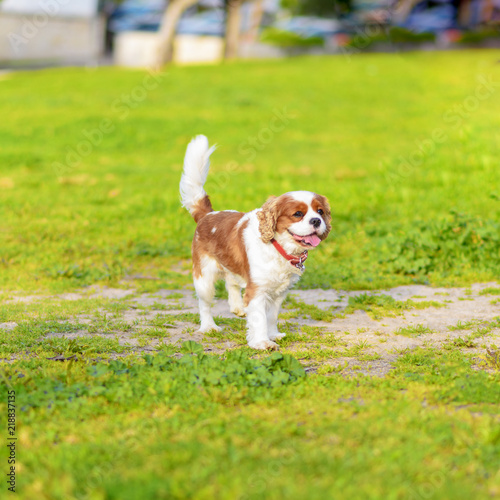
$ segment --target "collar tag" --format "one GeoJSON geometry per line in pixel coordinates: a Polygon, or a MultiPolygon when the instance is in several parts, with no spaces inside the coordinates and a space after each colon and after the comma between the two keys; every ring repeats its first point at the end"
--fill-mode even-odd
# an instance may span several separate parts
{"type": "Polygon", "coordinates": [[[299,270],[299,272],[303,272],[305,269],[304,263],[308,256],[308,251],[304,250],[301,255],[297,257],[298,256],[289,255],[277,241],[273,238],[271,242],[282,256],[289,261],[292,266],[299,270]]]}

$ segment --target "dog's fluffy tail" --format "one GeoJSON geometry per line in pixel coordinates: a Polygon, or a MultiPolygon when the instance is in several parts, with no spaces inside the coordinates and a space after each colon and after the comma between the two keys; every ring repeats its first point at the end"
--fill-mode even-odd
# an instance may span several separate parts
{"type": "Polygon", "coordinates": [[[180,195],[182,204],[191,214],[196,222],[197,222],[213,209],[209,198],[203,187],[206,181],[208,175],[210,163],[210,155],[215,150],[215,146],[210,147],[206,136],[202,135],[198,135],[188,144],[184,160],[184,168],[180,183],[180,195]]]}

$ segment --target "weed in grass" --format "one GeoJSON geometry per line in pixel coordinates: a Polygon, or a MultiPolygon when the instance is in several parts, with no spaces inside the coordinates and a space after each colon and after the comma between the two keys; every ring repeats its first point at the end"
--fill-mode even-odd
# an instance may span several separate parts
{"type": "Polygon", "coordinates": [[[3,354],[11,354],[22,351],[28,351],[39,345],[39,343],[46,335],[61,333],[74,333],[79,331],[82,325],[67,322],[47,321],[49,322],[32,320],[33,321],[20,321],[15,328],[9,330],[5,329],[0,329],[0,352],[3,354]]]}
{"type": "MultiPolygon", "coordinates": [[[[301,360],[320,360],[333,359],[343,357],[359,357],[363,351],[371,346],[365,341],[361,341],[356,344],[343,350],[336,350],[315,344],[307,345],[307,349],[304,350],[300,348],[289,352],[301,360]]],[[[344,345],[346,344],[340,343],[338,345],[344,345]]]]}
{"type": "Polygon", "coordinates": [[[171,328],[175,327],[176,323],[171,315],[166,315],[159,313],[154,316],[154,317],[147,320],[147,325],[149,326],[161,328],[171,328]]]}
{"type": "Polygon", "coordinates": [[[342,372],[345,369],[349,367],[349,363],[348,362],[344,362],[337,365],[324,364],[319,367],[318,366],[317,373],[319,375],[325,375],[342,372]]]}
{"type": "Polygon", "coordinates": [[[283,351],[288,353],[300,360],[319,360],[332,359],[337,358],[342,356],[339,352],[333,349],[327,348],[323,346],[315,344],[307,345],[303,344],[299,346],[292,349],[288,349],[284,348],[283,351]]]}
{"type": "Polygon", "coordinates": [[[123,312],[130,309],[141,309],[143,306],[133,303],[128,299],[116,300],[107,300],[103,301],[102,305],[105,310],[110,312],[114,314],[118,313],[123,312]]]}
{"type": "Polygon", "coordinates": [[[375,361],[383,358],[382,357],[380,354],[362,354],[356,357],[356,359],[359,361],[375,361]]]}
{"type": "Polygon", "coordinates": [[[459,404],[467,401],[471,403],[482,401],[486,403],[497,404],[500,399],[500,385],[495,383],[495,379],[484,372],[472,370],[470,362],[462,354],[460,350],[444,351],[437,351],[432,348],[418,348],[402,354],[395,363],[395,374],[401,374],[410,380],[416,380],[426,383],[425,395],[420,393],[419,397],[426,396],[430,401],[441,402],[445,401],[459,404]],[[447,380],[447,383],[441,385],[433,390],[431,385],[437,380],[447,380]]]}
{"type": "Polygon", "coordinates": [[[366,341],[362,341],[349,347],[343,350],[338,352],[339,357],[345,357],[350,358],[350,357],[358,359],[362,354],[364,350],[370,347],[372,345],[365,342],[366,341]]]}
{"type": "Polygon", "coordinates": [[[299,317],[303,317],[304,318],[309,317],[314,320],[319,321],[331,322],[334,316],[332,312],[332,307],[325,310],[318,307],[313,304],[307,304],[302,301],[297,299],[291,295],[289,295],[283,304],[283,309],[295,309],[294,313],[299,317]]]}
{"type": "Polygon", "coordinates": [[[294,333],[298,332],[296,331],[301,327],[295,323],[294,323],[286,321],[284,322],[280,322],[278,326],[279,331],[286,334],[287,335],[294,333]]]}
{"type": "Polygon", "coordinates": [[[127,270],[122,260],[114,259],[101,265],[95,264],[85,265],[73,264],[69,264],[65,266],[58,264],[40,270],[48,278],[54,281],[65,282],[66,287],[79,287],[93,284],[93,283],[105,281],[110,282],[116,282],[126,275],[127,270]]]}
{"type": "Polygon", "coordinates": [[[39,347],[43,347],[47,350],[50,350],[59,355],[71,355],[76,354],[83,355],[89,353],[95,352],[95,348],[92,347],[88,344],[84,344],[81,340],[75,339],[70,340],[65,338],[52,338],[47,340],[46,340],[39,343],[39,347]]]}
{"type": "Polygon", "coordinates": [[[163,310],[161,311],[170,310],[180,310],[185,308],[185,307],[184,303],[176,301],[172,304],[166,304],[155,302],[151,307],[152,310],[163,310]]]}
{"type": "Polygon", "coordinates": [[[487,365],[491,367],[500,372],[500,349],[496,349],[492,347],[491,349],[487,349],[485,358],[487,365]]]}
{"type": "Polygon", "coordinates": [[[457,347],[462,348],[473,348],[477,347],[477,345],[470,336],[468,337],[460,337],[452,340],[452,344],[457,347]]]}
{"type": "Polygon", "coordinates": [[[151,345],[151,339],[145,336],[136,336],[138,346],[142,348],[146,347],[150,345],[151,345]]]}
{"type": "Polygon", "coordinates": [[[179,353],[179,346],[176,344],[159,342],[156,346],[157,351],[162,354],[166,356],[171,356],[175,355],[179,353]]]}
{"type": "Polygon", "coordinates": [[[280,312],[278,318],[280,320],[285,320],[283,321],[294,319],[298,319],[300,315],[298,312],[294,311],[290,311],[288,312],[280,312]]]}
{"type": "Polygon", "coordinates": [[[146,328],[135,334],[135,336],[145,336],[155,338],[168,338],[170,337],[170,333],[166,330],[161,328],[146,328]]]}
{"type": "Polygon", "coordinates": [[[471,329],[475,326],[478,326],[477,330],[473,333],[468,336],[474,338],[479,338],[484,336],[490,334],[493,329],[500,327],[500,317],[496,317],[494,320],[487,322],[479,320],[473,320],[464,323],[458,322],[457,326],[453,327],[447,327],[451,330],[471,329]]]}
{"type": "Polygon", "coordinates": [[[500,288],[496,287],[489,287],[484,289],[479,292],[479,295],[500,295],[500,288]]]}
{"type": "Polygon", "coordinates": [[[96,312],[93,318],[91,323],[88,327],[89,333],[108,333],[113,332],[114,328],[114,322],[111,315],[107,315],[106,313],[96,312]]]}
{"type": "Polygon", "coordinates": [[[111,355],[129,352],[132,349],[126,345],[120,345],[119,341],[115,338],[96,336],[87,336],[76,339],[58,338],[45,339],[38,342],[32,351],[40,356],[47,353],[51,355],[65,355],[69,356],[75,354],[83,356],[93,355],[97,354],[101,357],[105,358],[111,355]]]}
{"type": "MultiPolygon", "coordinates": [[[[437,272],[445,273],[457,268],[457,263],[466,261],[476,263],[481,270],[490,270],[496,267],[495,261],[498,257],[500,245],[500,225],[495,221],[457,212],[452,210],[449,217],[445,220],[423,221],[416,221],[413,227],[408,231],[402,239],[389,236],[392,243],[393,255],[385,260],[393,272],[410,275],[427,274],[437,272]]],[[[375,231],[384,231],[383,226],[375,231]]]]}
{"type": "Polygon", "coordinates": [[[304,325],[300,325],[300,330],[304,333],[310,338],[319,338],[324,332],[325,331],[325,327],[318,326],[304,325]]]}
{"type": "MultiPolygon", "coordinates": [[[[197,313],[180,313],[182,314],[170,315],[164,315],[165,318],[170,322],[188,322],[198,324],[200,323],[199,314],[197,313]]],[[[217,317],[214,319],[219,322],[221,318],[217,317]]]]}
{"type": "Polygon", "coordinates": [[[339,338],[336,334],[330,333],[329,334],[325,334],[320,337],[320,339],[318,339],[322,344],[333,347],[340,346],[345,346],[349,345],[343,340],[339,338]]]}
{"type": "Polygon", "coordinates": [[[384,317],[392,317],[403,314],[405,311],[413,309],[424,309],[430,307],[444,307],[444,304],[434,301],[425,301],[415,302],[410,299],[403,301],[398,301],[389,295],[379,294],[377,295],[365,293],[358,295],[349,297],[348,306],[345,311],[346,314],[351,314],[357,310],[364,310],[374,319],[379,320],[384,317]]]}
{"type": "Polygon", "coordinates": [[[473,319],[475,320],[471,320],[464,322],[460,320],[456,323],[458,324],[454,326],[448,326],[448,330],[453,331],[469,329],[471,329],[476,326],[482,323],[482,320],[477,320],[473,319]]]}
{"type": "Polygon", "coordinates": [[[215,343],[223,341],[229,341],[234,342],[240,345],[246,345],[246,337],[244,333],[236,331],[236,332],[228,328],[224,328],[221,332],[213,330],[205,333],[203,338],[209,339],[215,343]]]}
{"type": "Polygon", "coordinates": [[[133,331],[138,324],[139,324],[139,320],[135,320],[130,323],[127,322],[123,320],[118,320],[113,323],[113,327],[115,331],[122,332],[128,332],[133,331]]]}
{"type": "Polygon", "coordinates": [[[202,345],[189,341],[183,343],[182,350],[192,354],[177,360],[160,353],[155,356],[147,355],[143,358],[145,363],[121,361],[111,361],[107,363],[98,363],[87,367],[87,374],[82,376],[82,381],[65,387],[57,380],[44,379],[41,384],[37,377],[29,377],[25,380],[6,375],[9,388],[15,389],[19,396],[18,404],[22,408],[50,407],[71,408],[79,398],[98,395],[108,401],[113,402],[121,401],[128,394],[135,393],[137,397],[154,389],[155,398],[173,396],[174,385],[180,393],[195,394],[199,387],[232,386],[247,389],[247,394],[253,393],[258,394],[259,388],[276,387],[296,382],[305,376],[304,370],[294,358],[276,352],[262,361],[254,361],[237,352],[229,352],[224,359],[204,355],[202,345]],[[21,390],[24,384],[37,388],[37,381],[44,390],[29,392],[21,390]]]}
{"type": "Polygon", "coordinates": [[[433,332],[430,328],[425,326],[426,325],[418,324],[416,325],[411,325],[397,329],[395,333],[398,335],[409,337],[417,337],[424,334],[433,333],[433,332]]]}
{"type": "Polygon", "coordinates": [[[244,331],[246,328],[246,320],[242,318],[227,318],[218,316],[214,318],[216,322],[219,326],[228,328],[239,331],[244,331]]]}

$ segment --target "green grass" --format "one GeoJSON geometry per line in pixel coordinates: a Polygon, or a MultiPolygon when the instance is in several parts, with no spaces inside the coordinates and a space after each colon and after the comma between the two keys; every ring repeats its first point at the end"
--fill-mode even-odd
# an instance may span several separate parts
{"type": "Polygon", "coordinates": [[[406,327],[400,327],[397,331],[396,329],[396,334],[405,336],[410,337],[416,337],[420,335],[428,333],[432,333],[432,330],[424,325],[420,324],[415,325],[410,325],[406,327]]]}
{"type": "Polygon", "coordinates": [[[351,289],[376,289],[408,283],[455,285],[497,279],[500,271],[498,218],[500,210],[497,161],[499,155],[500,95],[494,82],[491,92],[481,86],[481,80],[500,82],[499,51],[475,51],[294,59],[230,64],[219,67],[170,68],[144,87],[144,72],[113,69],[62,69],[4,75],[0,83],[0,104],[7,119],[0,124],[0,247],[1,289],[61,291],[96,283],[117,285],[122,279],[142,290],[181,287],[191,282],[187,274],[194,223],[178,203],[178,186],[185,147],[191,136],[201,132],[220,145],[214,157],[207,188],[216,209],[250,210],[261,205],[269,195],[300,188],[318,191],[328,196],[333,207],[333,233],[311,256],[300,286],[351,289]],[[284,118],[275,134],[268,129],[277,115],[284,118]],[[114,129],[100,136],[94,132],[106,118],[105,127],[114,129]],[[96,145],[86,149],[90,135],[96,145]],[[81,158],[71,157],[80,148],[81,158]]]}
{"type": "MultiPolygon", "coordinates": [[[[157,312],[157,304],[138,306],[131,296],[120,300],[85,298],[68,302],[53,298],[24,303],[5,303],[0,319],[19,323],[13,330],[0,330],[0,357],[16,356],[14,361],[0,368],[0,413],[6,414],[6,390],[16,391],[17,430],[17,494],[21,499],[42,498],[53,500],[95,498],[127,500],[147,498],[327,498],[330,491],[342,489],[347,498],[431,498],[491,498],[499,491],[500,435],[497,430],[500,379],[498,349],[491,347],[469,354],[499,324],[499,320],[461,323],[451,329],[474,329],[472,334],[451,340],[442,346],[400,350],[385,378],[362,376],[363,368],[382,359],[367,340],[356,340],[348,346],[343,333],[329,331],[324,327],[284,322],[280,354],[257,353],[245,346],[245,322],[241,319],[217,318],[224,330],[205,336],[204,343],[235,342],[223,357],[204,352],[198,343],[158,344],[156,355],[137,356],[136,347],[121,343],[115,334],[126,331],[144,341],[166,338],[172,325],[199,321],[198,314],[157,312]],[[123,318],[132,306],[149,314],[127,324],[123,318]],[[304,377],[304,370],[296,360],[318,372],[304,377]],[[78,333],[83,336],[71,339],[56,335],[78,333]]],[[[429,331],[420,325],[396,333],[412,337],[429,331]]]]}
{"type": "Polygon", "coordinates": [[[346,380],[334,374],[306,377],[297,361],[277,353],[258,362],[237,351],[225,359],[201,354],[196,343],[191,343],[180,361],[163,355],[108,363],[64,362],[26,360],[5,368],[2,401],[7,390],[15,390],[17,408],[18,498],[62,500],[77,498],[134,499],[329,498],[333,491],[343,491],[342,497],[355,499],[424,498],[488,499],[499,491],[500,436],[496,414],[500,393],[499,376],[472,369],[468,360],[454,352],[440,353],[428,348],[401,355],[390,377],[381,380],[362,376],[346,380]]]}
{"type": "Polygon", "coordinates": [[[414,309],[425,309],[431,307],[440,308],[446,305],[436,301],[420,301],[416,302],[410,298],[405,301],[399,301],[388,295],[382,294],[371,295],[367,293],[363,293],[359,295],[349,297],[348,302],[348,306],[343,313],[350,314],[356,310],[364,310],[374,319],[378,320],[384,317],[393,317],[397,315],[401,315],[406,311],[414,309]]]}
{"type": "MultiPolygon", "coordinates": [[[[380,289],[403,284],[426,283],[445,286],[497,280],[500,274],[498,165],[500,96],[497,88],[468,112],[482,76],[500,82],[500,51],[461,52],[355,56],[238,63],[215,67],[170,68],[146,91],[143,72],[114,69],[62,69],[2,75],[0,101],[5,119],[0,125],[0,322],[11,326],[0,329],[0,365],[0,414],[7,415],[7,389],[16,391],[17,495],[22,500],[236,499],[328,498],[371,499],[488,499],[500,495],[499,350],[487,344],[500,320],[459,322],[449,330],[469,331],[438,346],[398,348],[384,378],[363,376],[367,366],[387,363],[376,350],[390,334],[359,340],[354,332],[330,331],[332,325],[312,326],[307,321],[333,322],[360,309],[377,319],[444,304],[417,298],[400,302],[381,292],[350,297],[347,307],[318,308],[290,296],[285,303],[280,354],[256,353],[245,345],[245,320],[215,318],[224,330],[204,336],[205,354],[193,340],[181,343],[172,338],[174,325],[191,339],[199,314],[183,311],[182,292],[169,295],[171,300],[140,305],[135,299],[139,293],[190,287],[190,244],[195,224],[179,205],[177,189],[185,146],[193,134],[204,133],[218,145],[207,187],[215,208],[253,210],[270,195],[294,189],[311,189],[329,196],[334,214],[332,235],[309,257],[301,288],[380,289]],[[95,298],[85,286],[96,284],[134,288],[135,293],[120,299],[95,298]],[[84,147],[90,133],[98,142],[87,155],[65,167],[67,155],[84,147]],[[79,300],[63,300],[49,293],[80,290],[79,300]],[[283,129],[269,135],[275,114],[286,117],[283,129]],[[93,131],[109,118],[113,130],[98,138],[93,131]],[[448,138],[431,146],[427,140],[440,129],[448,138]],[[35,291],[44,294],[31,301],[15,300],[35,291]],[[151,357],[139,353],[150,346],[158,351],[151,357]],[[224,357],[212,353],[224,346],[224,357]],[[416,157],[421,144],[428,152],[416,157]]],[[[393,332],[412,337],[430,332],[418,324],[393,332]]],[[[7,446],[1,446],[0,463],[6,465],[7,446]]],[[[226,297],[224,286],[218,285],[217,297],[226,297]]]]}
{"type": "Polygon", "coordinates": [[[479,295],[500,295],[500,288],[496,287],[489,287],[484,289],[479,292],[479,295]]]}

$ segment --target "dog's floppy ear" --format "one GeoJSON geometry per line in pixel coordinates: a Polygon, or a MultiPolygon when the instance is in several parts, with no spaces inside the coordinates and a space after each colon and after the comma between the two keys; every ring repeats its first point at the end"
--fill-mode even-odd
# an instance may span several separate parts
{"type": "Polygon", "coordinates": [[[265,243],[269,243],[274,237],[278,216],[278,198],[275,196],[271,196],[264,204],[261,208],[261,210],[257,213],[257,217],[259,221],[259,229],[261,236],[262,241],[265,243]]]}
{"type": "Polygon", "coordinates": [[[331,221],[332,221],[331,210],[328,200],[325,196],[319,195],[317,195],[322,206],[324,211],[323,218],[325,222],[326,226],[326,230],[320,237],[321,241],[322,240],[326,239],[332,228],[331,221]]]}

